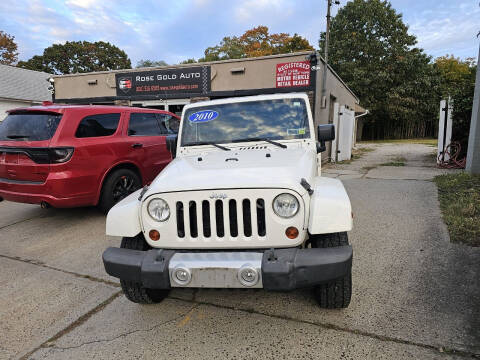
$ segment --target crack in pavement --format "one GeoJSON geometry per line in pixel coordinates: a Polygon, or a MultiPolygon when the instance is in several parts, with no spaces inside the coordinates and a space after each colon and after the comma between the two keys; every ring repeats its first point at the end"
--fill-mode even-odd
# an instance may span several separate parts
{"type": "Polygon", "coordinates": [[[40,261],[32,259],[27,259],[16,256],[12,256],[0,254],[0,258],[5,258],[10,260],[22,262],[42,267],[47,269],[56,271],[75,276],[75,277],[80,278],[86,279],[92,281],[102,283],[107,285],[116,287],[120,287],[120,284],[112,281],[106,280],[88,275],[84,274],[80,274],[70,271],[54,267],[46,264],[40,261]]]}
{"type": "Polygon", "coordinates": [[[279,319],[300,323],[322,327],[322,328],[345,332],[375,339],[386,342],[392,342],[400,344],[415,346],[435,351],[441,355],[456,355],[464,357],[476,358],[480,359],[480,353],[475,353],[441,346],[439,347],[432,345],[421,343],[411,341],[384,335],[377,334],[366,331],[347,328],[330,323],[326,323],[297,319],[284,315],[268,314],[257,311],[253,309],[244,309],[233,306],[221,305],[203,301],[181,299],[183,298],[170,297],[171,299],[203,305],[207,305],[223,309],[239,311],[279,319]]]}
{"type": "Polygon", "coordinates": [[[8,227],[12,226],[25,222],[35,219],[47,217],[46,215],[38,215],[33,217],[21,220],[5,225],[0,227],[0,230],[4,229],[8,227]]]}
{"type": "Polygon", "coordinates": [[[33,354],[37,351],[42,348],[48,347],[47,345],[52,342],[69,333],[73,330],[79,326],[84,323],[94,315],[102,310],[120,295],[123,291],[118,291],[104,301],[96,306],[85,314],[81,315],[78,319],[71,323],[66,327],[31,351],[21,357],[19,360],[27,360],[33,354]]]}
{"type": "MultiPolygon", "coordinates": [[[[42,348],[46,348],[63,351],[72,349],[76,349],[88,345],[98,343],[106,343],[114,341],[120,338],[129,336],[136,333],[143,332],[149,332],[157,328],[170,323],[175,322],[186,316],[192,312],[202,304],[199,303],[194,305],[185,312],[173,318],[154,325],[149,328],[145,329],[138,329],[122,333],[118,335],[111,338],[95,340],[85,342],[78,345],[73,346],[61,347],[53,345],[48,345],[48,343],[54,341],[54,340],[49,341],[45,342],[45,346],[42,346],[42,348]]],[[[62,336],[59,336],[56,340],[62,336]]]]}
{"type": "MultiPolygon", "coordinates": [[[[415,346],[433,350],[442,355],[449,354],[453,354],[465,357],[480,358],[480,353],[474,353],[457,349],[449,349],[445,347],[438,347],[433,345],[414,342],[389,336],[381,335],[370,332],[343,327],[330,323],[324,323],[297,319],[287,316],[263,313],[252,309],[250,310],[235,307],[200,301],[196,300],[195,292],[192,300],[169,296],[170,299],[197,304],[190,309],[189,311],[200,305],[207,305],[219,308],[234,310],[249,313],[301,323],[317,326],[327,329],[350,333],[377,339],[381,341],[388,341],[402,344],[415,346]]],[[[69,325],[69,326],[28,354],[20,359],[27,359],[34,352],[41,348],[52,347],[45,345],[59,338],[72,330],[109,304],[123,292],[119,291],[110,298],[98,305],[92,310],[83,315],[77,320],[69,325]]],[[[43,267],[52,270],[97,282],[103,283],[110,286],[120,287],[120,284],[110,281],[86,275],[76,273],[50,266],[36,260],[26,259],[0,254],[0,258],[4,258],[43,267]]],[[[118,335],[116,338],[129,335],[131,333],[142,331],[148,332],[159,326],[164,325],[164,323],[156,325],[149,329],[137,330],[118,335]]],[[[115,339],[97,340],[92,342],[106,342],[116,340],[115,339]]],[[[174,320],[170,320],[166,323],[173,321],[174,320]]]]}

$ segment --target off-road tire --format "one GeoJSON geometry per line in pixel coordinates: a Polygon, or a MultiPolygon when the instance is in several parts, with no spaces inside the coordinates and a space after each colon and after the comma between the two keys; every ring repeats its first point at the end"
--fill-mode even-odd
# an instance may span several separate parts
{"type": "Polygon", "coordinates": [[[123,168],[125,169],[119,169],[114,171],[110,174],[108,176],[104,182],[100,196],[98,206],[101,211],[106,214],[116,203],[133,192],[139,189],[142,185],[141,180],[138,174],[133,171],[129,169],[123,168]],[[124,189],[123,193],[119,196],[115,196],[115,190],[122,178],[132,182],[132,186],[128,189],[124,189]]]}
{"type": "Polygon", "coordinates": [[[348,236],[346,232],[342,232],[338,233],[323,234],[315,235],[309,235],[312,248],[327,248],[332,247],[345,246],[349,244],[348,240],[348,236]]]}
{"type": "MultiPolygon", "coordinates": [[[[130,281],[120,279],[121,287],[127,299],[133,302],[143,304],[151,304],[160,302],[167,297],[169,290],[159,289],[151,289],[143,287],[141,283],[130,281]]],[[[146,242],[142,234],[140,234],[134,237],[123,237],[120,248],[122,248],[145,251],[152,249],[146,242]]]]}
{"type": "MultiPolygon", "coordinates": [[[[328,283],[319,285],[314,288],[314,296],[320,307],[324,308],[335,309],[346,308],[350,304],[352,289],[352,285],[351,270],[345,277],[344,277],[328,283]]],[[[310,235],[311,246],[315,248],[324,248],[342,246],[348,245],[348,237],[346,232],[342,232],[340,233],[336,233],[316,235],[310,235]]]]}

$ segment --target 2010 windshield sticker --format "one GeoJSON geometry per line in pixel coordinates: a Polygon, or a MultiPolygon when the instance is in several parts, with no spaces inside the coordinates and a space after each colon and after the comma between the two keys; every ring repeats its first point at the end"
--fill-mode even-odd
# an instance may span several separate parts
{"type": "Polygon", "coordinates": [[[211,121],[218,117],[218,115],[219,115],[217,111],[209,110],[203,110],[201,111],[195,112],[191,114],[188,118],[189,121],[193,123],[198,123],[211,121]]]}

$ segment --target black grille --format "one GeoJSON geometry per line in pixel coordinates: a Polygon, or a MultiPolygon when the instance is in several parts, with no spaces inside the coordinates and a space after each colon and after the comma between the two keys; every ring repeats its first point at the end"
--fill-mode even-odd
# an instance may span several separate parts
{"type": "Polygon", "coordinates": [[[235,237],[242,235],[246,237],[257,236],[266,236],[266,218],[265,203],[264,199],[259,199],[253,200],[245,199],[238,201],[234,199],[226,200],[217,199],[214,203],[207,200],[200,201],[198,204],[194,201],[185,202],[177,201],[176,206],[177,233],[180,238],[186,237],[185,226],[185,206],[188,206],[188,217],[189,233],[190,237],[195,238],[202,236],[208,238],[212,236],[212,233],[221,238],[226,236],[235,237]],[[253,229],[252,222],[256,223],[257,234],[253,234],[253,229]],[[225,212],[227,210],[228,224],[225,224],[225,212]],[[212,220],[215,219],[216,226],[212,230],[212,220]],[[239,228],[239,222],[241,218],[243,225],[243,229],[239,228]],[[200,217],[202,224],[197,224],[200,217]],[[240,209],[236,206],[240,205],[240,209]]]}
{"type": "Polygon", "coordinates": [[[209,201],[205,200],[203,201],[202,202],[202,207],[203,227],[203,233],[205,237],[210,237],[211,235],[210,211],[210,205],[209,201]]]}
{"type": "Polygon", "coordinates": [[[216,228],[217,236],[220,237],[224,237],[225,235],[224,223],[223,212],[223,201],[218,199],[215,203],[216,228]]]}
{"type": "Polygon", "coordinates": [[[230,230],[230,234],[233,238],[238,236],[238,229],[237,208],[237,204],[236,200],[233,199],[229,201],[229,214],[230,230]]]}
{"type": "Polygon", "coordinates": [[[176,211],[177,229],[177,233],[178,237],[182,238],[185,237],[184,217],[184,213],[183,204],[182,202],[177,202],[176,205],[176,211]]]}
{"type": "Polygon", "coordinates": [[[263,199],[257,199],[256,203],[257,213],[257,223],[258,235],[261,236],[265,236],[266,234],[265,210],[265,203],[263,199]]]}
{"type": "Polygon", "coordinates": [[[252,236],[252,232],[251,213],[250,200],[246,199],[244,199],[242,203],[242,207],[244,231],[244,236],[248,237],[252,236]]]}
{"type": "Polygon", "coordinates": [[[190,201],[189,204],[189,217],[190,233],[191,237],[195,238],[198,237],[197,215],[197,210],[195,201],[190,201]]]}

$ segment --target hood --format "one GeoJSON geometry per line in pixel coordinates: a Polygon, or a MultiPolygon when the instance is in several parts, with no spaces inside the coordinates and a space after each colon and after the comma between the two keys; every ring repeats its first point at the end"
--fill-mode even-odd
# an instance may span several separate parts
{"type": "Polygon", "coordinates": [[[178,191],[187,191],[209,189],[247,188],[285,188],[295,190],[302,196],[306,191],[300,184],[301,179],[305,178],[310,184],[316,172],[316,153],[305,148],[289,149],[253,149],[225,151],[212,151],[197,155],[182,156],[175,159],[160,173],[151,185],[144,197],[154,193],[178,191]]]}

